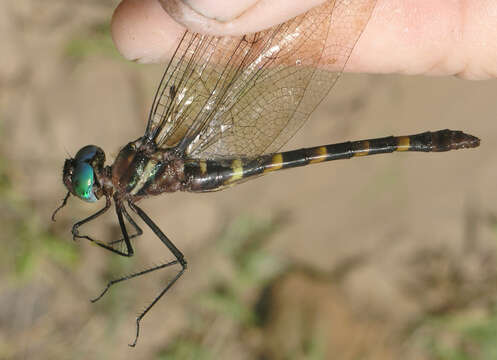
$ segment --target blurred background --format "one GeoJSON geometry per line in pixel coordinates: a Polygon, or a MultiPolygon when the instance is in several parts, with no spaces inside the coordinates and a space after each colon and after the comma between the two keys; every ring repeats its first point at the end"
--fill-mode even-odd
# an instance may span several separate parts
{"type": "MultiPolygon", "coordinates": [[[[172,258],[166,249],[148,230],[135,244],[135,257],[125,260],[83,241],[72,242],[71,225],[103,206],[102,200],[93,206],[71,198],[54,223],[49,218],[66,193],[61,181],[63,160],[88,143],[103,147],[110,163],[124,144],[143,135],[147,112],[163,66],[133,64],[122,59],[112,45],[108,24],[118,0],[88,0],[76,2],[26,0],[0,3],[0,229],[0,359],[441,359],[497,359],[497,196],[495,185],[497,178],[493,147],[497,143],[496,108],[497,81],[470,82],[452,78],[346,75],[286,149],[390,135],[401,135],[447,128],[464,130],[483,138],[480,149],[437,154],[397,154],[324,164],[276,173],[215,194],[169,194],[145,201],[141,205],[185,254],[190,266],[186,274],[142,322],[142,330],[137,349],[127,348],[135,333],[135,315],[150,302],[173,271],[148,276],[117,285],[95,305],[88,301],[102,291],[108,280],[172,258]]],[[[118,238],[119,230],[114,211],[92,223],[85,230],[106,238],[118,238]]]]}

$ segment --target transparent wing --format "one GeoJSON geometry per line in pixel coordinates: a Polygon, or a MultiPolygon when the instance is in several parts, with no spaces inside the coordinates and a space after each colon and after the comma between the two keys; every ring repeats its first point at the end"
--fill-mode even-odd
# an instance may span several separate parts
{"type": "Polygon", "coordinates": [[[190,158],[210,158],[228,156],[254,156],[264,153],[276,151],[292,137],[335,84],[372,12],[375,0],[338,0],[328,2],[300,16],[265,31],[241,37],[213,37],[186,32],[164,74],[151,109],[146,135],[160,147],[179,146],[190,158]],[[323,70],[325,66],[336,68],[335,72],[323,70]]]}

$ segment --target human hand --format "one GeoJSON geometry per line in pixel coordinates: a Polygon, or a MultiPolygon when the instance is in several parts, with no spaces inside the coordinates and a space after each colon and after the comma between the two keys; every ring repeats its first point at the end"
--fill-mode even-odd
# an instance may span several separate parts
{"type": "MultiPolygon", "coordinates": [[[[421,0],[414,1],[402,0],[378,0],[372,16],[351,56],[345,71],[354,72],[442,75],[454,75],[469,79],[485,79],[497,77],[497,0],[469,0],[445,1],[421,0]]],[[[112,24],[112,35],[118,49],[126,58],[146,63],[153,62],[166,62],[177,44],[186,27],[194,31],[219,35],[237,35],[258,31],[291,18],[319,4],[323,0],[310,0],[303,2],[283,0],[188,0],[188,5],[178,0],[161,0],[163,6],[156,0],[123,0],[114,13],[112,24]]]]}

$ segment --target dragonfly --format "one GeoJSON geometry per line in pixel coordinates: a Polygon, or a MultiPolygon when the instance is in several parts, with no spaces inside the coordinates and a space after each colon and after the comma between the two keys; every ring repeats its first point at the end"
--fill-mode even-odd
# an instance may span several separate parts
{"type": "Polygon", "coordinates": [[[66,159],[63,168],[63,182],[68,191],[61,204],[52,215],[53,221],[57,212],[66,205],[71,195],[90,203],[105,198],[105,206],[94,214],[74,224],[72,228],[73,239],[85,239],[117,255],[131,257],[135,253],[131,242],[142,234],[142,230],[128,211],[138,216],[170,252],[175,259],[110,281],[94,302],[98,300],[115,284],[156,271],[176,267],[175,275],[136,318],[136,333],[130,346],[134,347],[138,341],[142,319],[187,270],[187,262],[184,255],[137,203],[145,198],[178,191],[201,193],[221,190],[278,170],[341,159],[396,152],[437,152],[477,147],[481,141],[476,137],[456,130],[429,131],[409,136],[393,136],[319,146],[279,153],[280,148],[293,136],[336,83],[372,13],[375,2],[370,0],[336,0],[327,2],[299,16],[264,31],[237,37],[221,37],[185,31],[164,72],[152,103],[144,135],[124,146],[111,165],[105,165],[105,153],[99,146],[91,145],[81,148],[73,158],[66,159]],[[98,218],[112,207],[113,203],[123,237],[112,241],[102,241],[80,233],[80,227],[98,218]],[[133,230],[128,232],[126,221],[133,230]]]}

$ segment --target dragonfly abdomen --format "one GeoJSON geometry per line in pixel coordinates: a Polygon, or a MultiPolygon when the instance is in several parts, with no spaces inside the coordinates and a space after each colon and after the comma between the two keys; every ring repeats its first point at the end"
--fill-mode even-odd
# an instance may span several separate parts
{"type": "Polygon", "coordinates": [[[320,146],[265,155],[255,158],[224,159],[220,161],[212,160],[194,160],[186,164],[185,171],[191,179],[188,190],[196,192],[211,191],[216,191],[243,181],[251,177],[268,173],[274,171],[328,161],[400,151],[431,152],[440,152],[479,146],[479,139],[471,135],[466,134],[460,131],[446,130],[431,132],[425,132],[420,134],[404,136],[394,136],[320,146]]]}
{"type": "Polygon", "coordinates": [[[273,154],[270,162],[264,164],[264,173],[272,171],[328,161],[379,154],[390,153],[397,151],[434,152],[441,152],[466,148],[471,148],[479,146],[480,140],[474,136],[466,134],[460,131],[446,130],[431,132],[426,132],[414,135],[402,136],[394,136],[334,144],[327,145],[273,154]]]}
{"type": "Polygon", "coordinates": [[[269,155],[264,155],[256,159],[240,158],[217,160],[192,160],[185,163],[185,176],[190,179],[189,182],[188,190],[194,192],[217,191],[238,183],[244,179],[262,174],[264,170],[263,159],[269,155]]]}
{"type": "Polygon", "coordinates": [[[345,159],[356,157],[388,153],[408,151],[423,152],[441,152],[460,149],[477,147],[481,143],[479,139],[471,135],[466,134],[460,131],[446,130],[431,132],[426,132],[414,135],[400,136],[394,136],[334,144],[327,145],[273,154],[270,163],[265,165],[265,172],[334,160],[345,159]]]}

